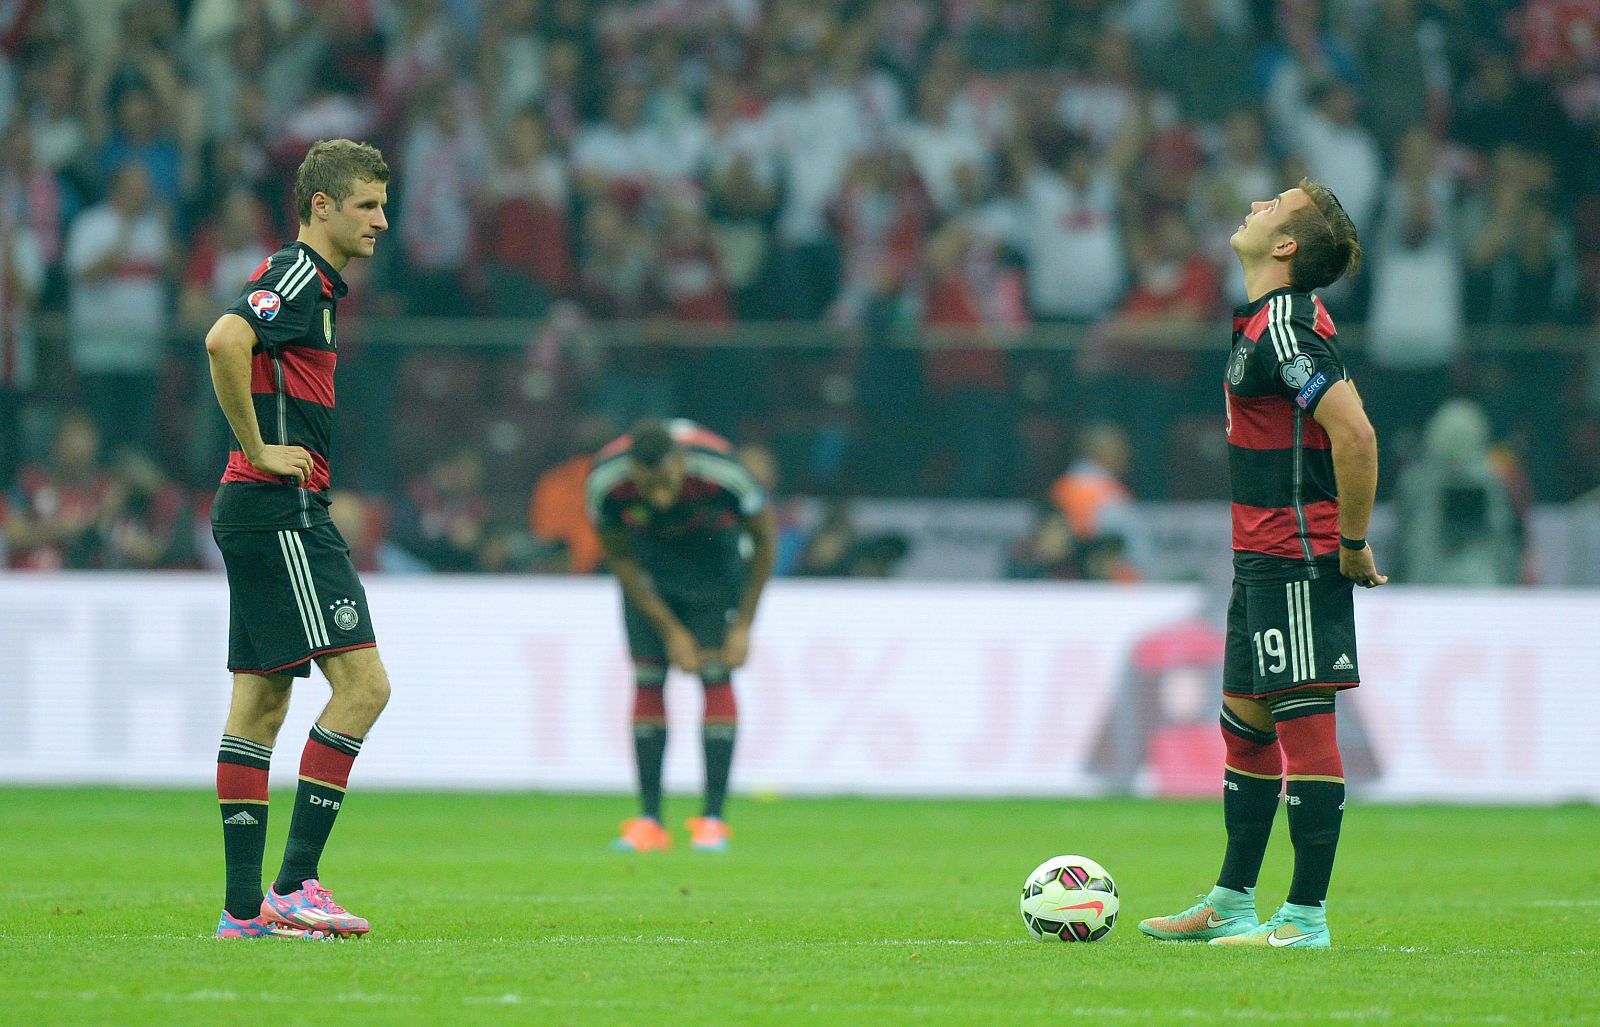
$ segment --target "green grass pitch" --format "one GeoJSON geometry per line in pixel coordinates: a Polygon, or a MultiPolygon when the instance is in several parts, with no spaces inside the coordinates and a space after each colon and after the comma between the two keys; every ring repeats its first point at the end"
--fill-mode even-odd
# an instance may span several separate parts
{"type": "MultiPolygon", "coordinates": [[[[1600,812],[1593,808],[1351,807],[1330,908],[1333,951],[1236,951],[1157,943],[1136,932],[1137,919],[1180,909],[1211,882],[1221,850],[1218,803],[814,800],[736,801],[734,851],[710,856],[686,849],[646,857],[611,854],[606,845],[631,804],[619,796],[352,793],[322,866],[339,900],[375,923],[364,941],[220,943],[211,938],[221,899],[220,837],[213,796],[195,791],[0,789],[0,1022],[8,1024],[206,1024],[247,1022],[725,1024],[1260,1023],[1600,1023],[1600,812]],[[1103,862],[1118,880],[1124,910],[1112,935],[1093,946],[1029,941],[1016,910],[1022,879],[1043,858],[1074,850],[1103,862]]],[[[1288,877],[1287,827],[1281,815],[1260,889],[1263,916],[1283,897],[1288,877]]],[[[289,816],[280,788],[268,853],[274,870],[289,816]]],[[[697,810],[687,797],[668,804],[675,822],[697,810]]]]}

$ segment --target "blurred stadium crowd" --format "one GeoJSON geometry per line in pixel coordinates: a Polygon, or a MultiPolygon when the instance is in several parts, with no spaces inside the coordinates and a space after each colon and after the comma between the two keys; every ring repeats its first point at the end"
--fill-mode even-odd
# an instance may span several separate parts
{"type": "MultiPolygon", "coordinates": [[[[1220,499],[1226,487],[1218,390],[1226,313],[1243,295],[1226,241],[1249,207],[1308,173],[1333,187],[1363,233],[1367,268],[1326,295],[1386,449],[1383,500],[1405,495],[1404,478],[1491,480],[1494,500],[1437,500],[1432,516],[1503,524],[1535,501],[1567,502],[1600,483],[1600,0],[643,0],[15,0],[0,7],[0,508],[6,562],[15,567],[179,567],[205,564],[205,507],[227,449],[199,339],[260,259],[295,233],[287,185],[309,142],[339,135],[378,143],[391,163],[391,231],[340,306],[340,408],[334,466],[344,521],[367,566],[446,570],[593,568],[575,504],[589,451],[641,415],[688,415],[734,438],[781,493],[1040,499],[1082,536],[1080,501],[1220,499]]],[[[820,573],[879,572],[893,559],[890,539],[856,572],[827,530],[844,516],[835,507],[790,564],[820,573]]],[[[1090,551],[1056,576],[1119,576],[1119,554],[1090,551]]]]}

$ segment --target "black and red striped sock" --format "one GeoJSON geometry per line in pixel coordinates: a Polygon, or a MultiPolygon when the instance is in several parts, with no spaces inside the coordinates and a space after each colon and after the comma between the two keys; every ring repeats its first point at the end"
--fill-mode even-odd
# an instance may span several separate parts
{"type": "Polygon", "coordinates": [[[737,707],[731,683],[724,680],[718,683],[705,683],[705,707],[702,731],[702,740],[705,764],[705,779],[704,816],[722,818],[725,804],[737,731],[737,707]]]}
{"type": "Polygon", "coordinates": [[[642,815],[659,821],[661,817],[662,791],[662,771],[667,738],[667,727],[663,687],[640,686],[636,688],[632,721],[641,810],[642,815]]]}
{"type": "Polygon", "coordinates": [[[268,774],[272,750],[270,746],[232,735],[223,735],[219,748],[217,768],[217,790],[223,826],[226,873],[225,908],[230,915],[242,921],[259,916],[262,899],[262,868],[268,821],[268,774]]]}
{"type": "Polygon", "coordinates": [[[299,784],[283,863],[272,889],[279,895],[286,895],[301,888],[306,880],[318,878],[320,856],[338,813],[344,802],[350,772],[363,740],[314,724],[302,755],[299,784]]]}
{"type": "Polygon", "coordinates": [[[1282,785],[1282,758],[1277,735],[1251,727],[1224,706],[1221,723],[1226,750],[1223,800],[1228,844],[1217,884],[1221,887],[1241,892],[1255,887],[1270,835],[1282,785]]]}
{"type": "Polygon", "coordinates": [[[1343,768],[1337,744],[1336,723],[1332,697],[1328,697],[1322,712],[1279,720],[1277,727],[1287,764],[1286,792],[1290,833],[1295,855],[1294,872],[1287,901],[1297,905],[1320,906],[1326,898],[1341,830],[1345,796],[1343,768]]]}

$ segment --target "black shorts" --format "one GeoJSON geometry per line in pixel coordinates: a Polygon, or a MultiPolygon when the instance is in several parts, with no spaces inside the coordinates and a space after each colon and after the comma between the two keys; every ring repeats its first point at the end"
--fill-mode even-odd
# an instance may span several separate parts
{"type": "Polygon", "coordinates": [[[1309,579],[1271,584],[1234,584],[1228,615],[1223,683],[1223,694],[1249,698],[1269,697],[1312,687],[1349,688],[1360,683],[1354,621],[1353,582],[1334,571],[1309,579]]]}
{"type": "MultiPolygon", "coordinates": [[[[731,596],[718,600],[698,601],[664,600],[703,650],[719,649],[724,645],[729,628],[737,616],[740,598],[731,596]]],[[[643,612],[624,598],[624,623],[630,655],[635,663],[665,664],[667,660],[665,642],[643,612]]]]}
{"type": "Polygon", "coordinates": [[[263,530],[214,529],[213,533],[224,559],[230,590],[229,670],[237,673],[310,675],[310,661],[317,656],[376,645],[367,599],[341,535],[330,522],[307,529],[263,530]]]}

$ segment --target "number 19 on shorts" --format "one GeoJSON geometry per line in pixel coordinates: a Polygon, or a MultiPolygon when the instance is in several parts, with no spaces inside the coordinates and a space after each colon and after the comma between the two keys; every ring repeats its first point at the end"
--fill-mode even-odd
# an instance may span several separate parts
{"type": "Polygon", "coordinates": [[[1260,676],[1265,677],[1269,674],[1279,674],[1286,668],[1287,659],[1283,632],[1275,627],[1264,631],[1254,632],[1253,641],[1260,676]],[[1275,661],[1269,668],[1266,661],[1269,656],[1275,661]]]}

